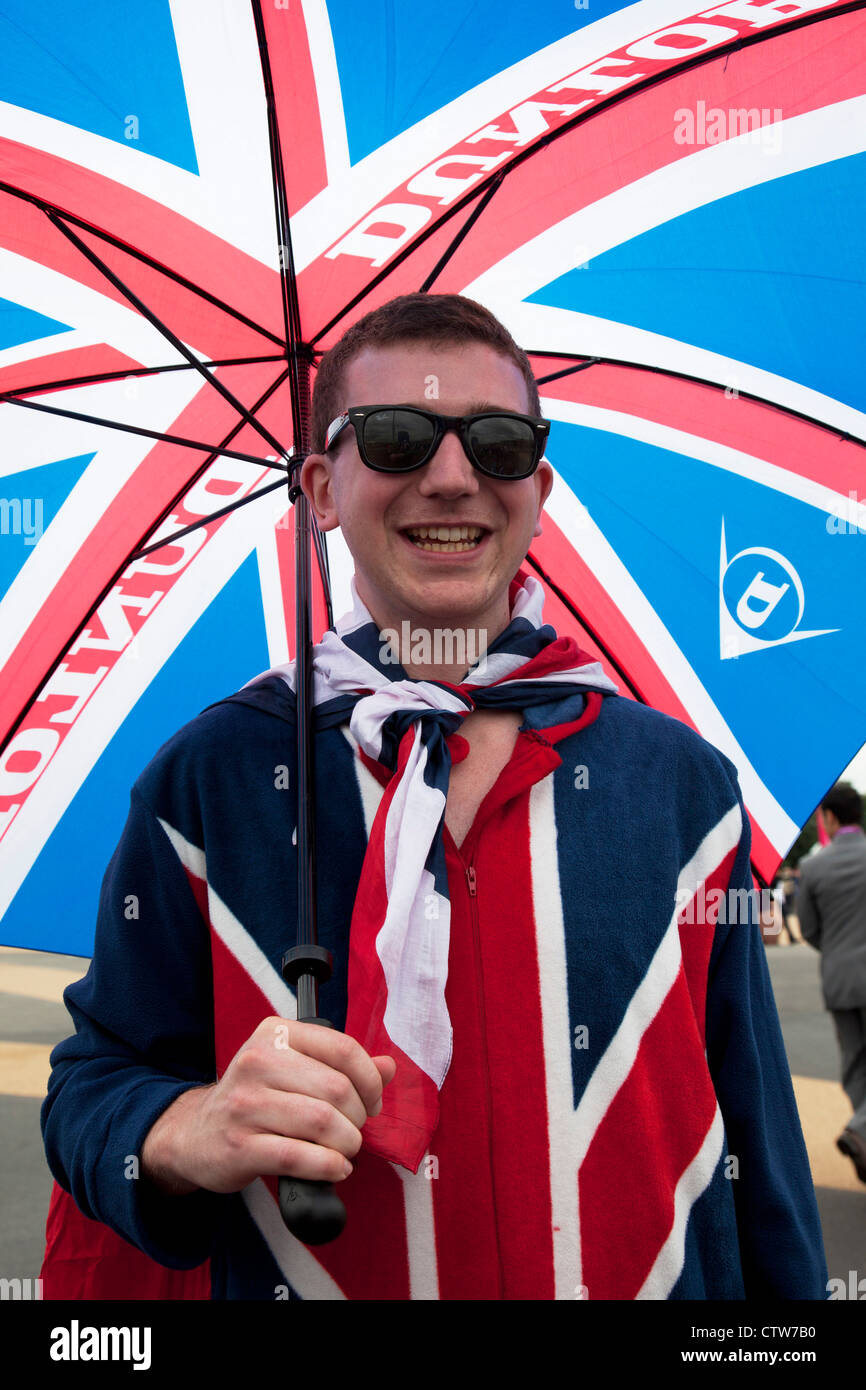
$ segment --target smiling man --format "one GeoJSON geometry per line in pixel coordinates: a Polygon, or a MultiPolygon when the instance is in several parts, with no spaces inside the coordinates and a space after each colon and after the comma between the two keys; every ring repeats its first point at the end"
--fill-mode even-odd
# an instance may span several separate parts
{"type": "MultiPolygon", "coordinates": [[[[488,415],[476,424],[480,447],[495,439],[496,410],[528,418],[522,430],[508,420],[502,453],[528,439],[527,458],[535,467],[527,478],[493,477],[477,468],[456,431],[445,433],[426,464],[405,472],[378,471],[362,464],[356,429],[343,413],[331,423],[329,450],[306,459],[302,479],[322,530],[340,526],[356,565],[355,589],[379,628],[409,635],[401,664],[410,677],[458,682],[466,675],[467,663],[414,664],[410,657],[419,637],[429,636],[428,649],[435,653],[437,634],[457,629],[465,633],[465,649],[483,653],[510,622],[509,587],[540,527],[541,510],[554,480],[550,464],[539,456],[548,431],[528,423],[531,407],[540,418],[537,388],[515,362],[484,341],[454,342],[367,346],[348,362],[341,388],[345,400],[363,406],[378,402],[386,381],[392,401],[432,416],[488,415]]],[[[474,710],[462,721],[461,734],[469,743],[469,755],[451,770],[445,820],[459,844],[469,827],[478,806],[510,757],[522,719],[520,712],[474,710]]],[[[399,434],[413,425],[420,433],[419,450],[433,437],[433,422],[405,411],[387,422],[381,410],[361,422],[361,441],[390,430],[391,453],[399,452],[399,434]]],[[[319,420],[341,398],[327,388],[335,367],[328,367],[316,404],[319,420]]]]}
{"type": "MultiPolygon", "coordinates": [[[[357,593],[384,628],[407,619],[413,627],[458,626],[496,636],[510,621],[508,589],[538,529],[541,509],[553,483],[552,469],[545,460],[526,478],[493,478],[474,466],[456,432],[446,432],[423,469],[394,473],[362,467],[355,428],[342,415],[334,424],[339,431],[326,454],[313,455],[305,465],[303,479],[323,530],[340,524],[356,566],[357,593]]],[[[347,401],[363,406],[379,401],[385,381],[392,401],[435,416],[464,415],[500,410],[526,416],[532,406],[540,417],[537,398],[530,403],[527,382],[515,363],[484,343],[471,342],[460,345],[416,343],[365,348],[347,366],[343,390],[347,401]]],[[[388,428],[400,434],[401,417],[388,424],[374,414],[363,421],[362,432],[371,439],[388,428]]],[[[546,430],[526,424],[525,435],[543,447],[546,430]]],[[[496,417],[479,420],[476,428],[483,446],[485,425],[492,436],[496,417]]],[[[423,439],[434,431],[420,415],[413,419],[423,439]]],[[[414,417],[406,411],[401,418],[404,435],[414,417]]]]}
{"type": "Polygon", "coordinates": [[[295,764],[294,666],[273,669],[203,713],[159,751],[133,788],[131,815],[105,877],[92,970],[65,994],[78,1032],[56,1049],[42,1123],[51,1170],[83,1211],[168,1268],[190,1269],[209,1258],[212,1299],[825,1299],[827,1279],[815,1198],[750,890],[749,832],[733,764],[684,725],[619,696],[597,663],[543,623],[541,586],[521,569],[552,484],[545,422],[528,360],[486,308],[458,296],[405,295],[362,317],[321,361],[313,398],[313,445],[301,481],[323,530],[341,527],[355,563],[352,611],[316,645],[314,671],[319,938],[336,962],[319,1002],[334,1031],[300,1021],[278,969],[295,930],[296,884],[292,799],[283,774],[295,764]],[[336,1182],[348,1208],[347,1228],[332,1244],[308,1250],[283,1228],[275,1200],[278,1174],[336,1182]],[[477,663],[437,657],[436,635],[444,630],[474,639],[477,663]],[[122,911],[128,893],[140,895],[140,920],[131,928],[122,911]]]}

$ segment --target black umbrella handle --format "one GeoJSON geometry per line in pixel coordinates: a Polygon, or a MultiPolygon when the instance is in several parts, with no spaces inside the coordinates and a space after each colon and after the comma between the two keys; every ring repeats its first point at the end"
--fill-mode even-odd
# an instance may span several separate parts
{"type": "MultiPolygon", "coordinates": [[[[291,1177],[280,1177],[278,1186],[280,1211],[286,1227],[296,1238],[309,1245],[325,1244],[335,1239],[341,1234],[346,1222],[346,1210],[332,1183],[318,1180],[308,1180],[291,1177]]],[[[325,1027],[334,1027],[330,1021],[320,1017],[306,1016],[298,1019],[299,1022],[318,1024],[325,1027]]]]}

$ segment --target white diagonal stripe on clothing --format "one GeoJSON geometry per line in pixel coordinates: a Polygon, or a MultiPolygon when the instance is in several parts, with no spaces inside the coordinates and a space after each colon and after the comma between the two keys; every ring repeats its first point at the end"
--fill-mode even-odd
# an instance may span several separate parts
{"type": "Polygon", "coordinates": [[[346,1296],[340,1287],[303,1243],[296,1239],[285,1226],[278,1207],[265,1183],[259,1177],[242,1190],[242,1197],[251,1216],[288,1284],[304,1299],[318,1301],[345,1301],[346,1296]]]}
{"type": "Polygon", "coordinates": [[[425,1164],[428,1154],[424,1155],[418,1173],[414,1174],[401,1165],[391,1163],[391,1167],[401,1179],[404,1202],[410,1289],[410,1299],[414,1301],[438,1301],[440,1297],[438,1278],[433,1182],[425,1173],[425,1164]]]}
{"type": "Polygon", "coordinates": [[[697,1154],[681,1175],[674,1192],[674,1219],[671,1231],[657,1256],[654,1264],[641,1288],[635,1296],[636,1300],[667,1300],[680,1275],[684,1264],[686,1231],[693,1206],[711,1182],[721,1155],[724,1133],[722,1115],[717,1103],[711,1125],[697,1154]]]}
{"type": "Polygon", "coordinates": [[[549,1145],[549,1173],[551,1200],[555,1300],[573,1300],[575,1286],[582,1282],[577,1167],[572,1126],[574,1114],[572,1058],[564,926],[560,888],[553,778],[550,774],[531,788],[529,809],[532,892],[539,974],[549,1145]]]}
{"type": "MultiPolygon", "coordinates": [[[[679,910],[675,905],[669,924],[640,984],[632,997],[619,1027],[592,1074],[574,1116],[574,1128],[579,1148],[578,1164],[582,1162],[610,1105],[631,1071],[645,1032],[657,1014],[678,975],[682,960],[678,920],[679,910]]],[[[692,896],[739,840],[742,829],[742,815],[736,803],[706,836],[691,859],[679,873],[677,895],[686,890],[692,896]]]]}
{"type": "Polygon", "coordinates": [[[184,868],[206,884],[208,896],[209,917],[214,930],[251,979],[267,998],[276,1015],[282,1018],[293,1019],[298,1016],[295,995],[284,982],[252,937],[217,894],[207,880],[205,853],[160,817],[159,822],[184,868]]]}

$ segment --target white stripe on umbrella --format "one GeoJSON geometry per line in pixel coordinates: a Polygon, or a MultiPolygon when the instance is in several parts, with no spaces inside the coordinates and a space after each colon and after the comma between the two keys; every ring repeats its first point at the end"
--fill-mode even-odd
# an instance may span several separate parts
{"type": "MultiPolygon", "coordinates": [[[[572,33],[493,75],[384,143],[347,171],[345,177],[323,190],[293,216],[293,240],[296,270],[300,273],[361,218],[407,180],[488,123],[557,82],[637,38],[695,13],[688,0],[642,0],[637,19],[632,5],[572,33]]],[[[576,105],[583,97],[568,91],[549,95],[550,101],[576,105]]],[[[309,0],[305,0],[305,18],[310,10],[309,0]]]]}
{"type": "Polygon", "coordinates": [[[756,456],[707,438],[644,417],[570,401],[544,397],[541,407],[548,418],[632,439],[694,459],[774,490],[843,520],[859,520],[866,526],[866,506],[813,479],[756,456]]]}
{"type": "MultiPolygon", "coordinates": [[[[115,140],[20,106],[0,101],[0,135],[89,169],[168,208],[276,268],[273,195],[260,63],[251,5],[209,4],[206,23],[198,0],[172,0],[172,20],[199,174],[143,151],[134,141],[115,140]]],[[[123,118],[118,116],[118,135],[124,134],[123,118]]]]}
{"type": "MultiPolygon", "coordinates": [[[[55,827],[107,745],[155,677],[209,605],[255,547],[259,526],[272,524],[267,499],[260,504],[266,515],[255,518],[246,507],[230,515],[181,573],[141,627],[134,641],[121,653],[78,716],[70,733],[62,742],[0,843],[0,916],[5,911],[55,827]]],[[[269,481],[270,472],[262,469],[262,482],[269,481]]]]}
{"type": "Polygon", "coordinates": [[[736,766],[745,800],[766,835],[782,855],[800,830],[762,780],[687,659],[634,579],[595,523],[558,473],[546,505],[553,520],[566,536],[580,535],[581,556],[655,660],[703,736],[727,756],[736,766]]]}
{"type": "Polygon", "coordinates": [[[730,195],[826,163],[830,151],[834,160],[866,151],[866,97],[856,97],[777,123],[781,147],[771,160],[749,134],[697,149],[568,216],[511,252],[460,291],[490,307],[505,323],[518,342],[541,346],[546,350],[572,352],[579,342],[583,354],[639,362],[701,378],[724,382],[856,434],[866,433],[866,415],[796,382],[717,353],[640,328],[591,315],[524,302],[558,277],[647,231],[730,195]]]}
{"type": "MultiPolygon", "coordinates": [[[[0,448],[22,468],[33,468],[86,453],[95,454],[43,533],[44,544],[35,545],[0,601],[0,666],[1,670],[56,587],[63,584],[65,571],[80,548],[88,542],[95,520],[101,517],[155,446],[152,439],[46,415],[39,416],[13,405],[0,406],[0,448]]],[[[180,413],[203,386],[193,373],[173,373],[168,376],[139,379],[134,397],[127,398],[123,381],[62,392],[64,408],[115,418],[156,430],[169,429],[180,413]]]]}

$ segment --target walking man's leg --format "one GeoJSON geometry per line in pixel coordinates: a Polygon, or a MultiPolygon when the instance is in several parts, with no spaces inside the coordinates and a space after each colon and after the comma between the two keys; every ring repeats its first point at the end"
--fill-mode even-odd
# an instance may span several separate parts
{"type": "Polygon", "coordinates": [[[839,1042],[841,1058],[842,1084],[851,1103],[854,1112],[845,1130],[837,1141],[837,1147],[853,1161],[860,1180],[866,1183],[866,1008],[843,1010],[833,1010],[832,1014],[839,1042]]]}

